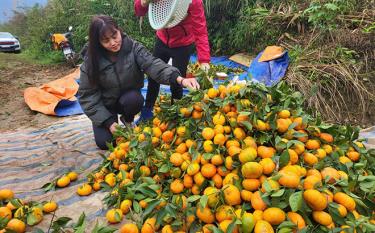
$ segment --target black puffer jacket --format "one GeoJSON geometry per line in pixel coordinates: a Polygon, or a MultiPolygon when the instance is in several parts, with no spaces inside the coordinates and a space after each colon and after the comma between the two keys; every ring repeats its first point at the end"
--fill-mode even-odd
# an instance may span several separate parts
{"type": "Polygon", "coordinates": [[[101,58],[99,68],[100,72],[99,79],[96,84],[89,82],[86,60],[81,66],[80,83],[78,94],[79,94],[79,102],[85,114],[90,118],[94,125],[99,126],[104,126],[104,122],[112,117],[117,101],[122,93],[127,90],[133,89],[140,90],[144,84],[144,73],[159,83],[169,85],[173,82],[175,83],[177,78],[180,74],[177,68],[171,66],[156,58],[142,45],[138,42],[131,39],[127,36],[123,34],[123,41],[119,56],[123,57],[116,62],[112,62],[104,57],[101,58]]]}

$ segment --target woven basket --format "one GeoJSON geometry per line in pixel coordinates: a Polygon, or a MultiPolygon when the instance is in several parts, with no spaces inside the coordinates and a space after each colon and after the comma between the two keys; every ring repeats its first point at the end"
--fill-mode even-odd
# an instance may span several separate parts
{"type": "Polygon", "coordinates": [[[158,0],[150,3],[148,13],[150,24],[155,30],[166,28],[170,28],[175,26],[181,22],[187,15],[188,8],[192,1],[193,0],[158,0]]]}

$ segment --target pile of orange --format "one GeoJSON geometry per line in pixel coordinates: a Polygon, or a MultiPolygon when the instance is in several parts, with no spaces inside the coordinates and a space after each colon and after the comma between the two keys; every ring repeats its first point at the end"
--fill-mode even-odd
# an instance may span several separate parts
{"type": "Polygon", "coordinates": [[[204,92],[194,92],[185,97],[172,108],[162,101],[158,107],[158,115],[149,123],[130,130],[122,130],[116,140],[118,145],[109,152],[106,162],[107,167],[100,167],[92,176],[90,180],[91,185],[103,184],[112,188],[112,193],[107,197],[117,198],[117,202],[112,202],[113,208],[107,214],[107,219],[112,223],[122,222],[123,216],[133,221],[122,226],[120,232],[251,232],[332,232],[353,232],[357,230],[363,232],[373,232],[375,226],[374,214],[371,209],[374,205],[374,189],[369,187],[374,183],[374,172],[369,159],[373,159],[360,141],[354,141],[355,131],[349,127],[323,124],[304,112],[298,94],[280,92],[281,86],[267,88],[257,85],[245,86],[235,85],[229,87],[221,86],[217,89],[212,88],[204,92]],[[153,194],[129,195],[144,178],[152,179],[153,194]]]}
{"type": "Polygon", "coordinates": [[[20,199],[15,198],[14,192],[9,189],[0,189],[0,233],[11,232],[22,233],[26,231],[26,225],[32,226],[42,222],[44,213],[50,213],[55,211],[58,207],[56,202],[52,201],[41,203],[35,202],[27,203],[20,199]]]}

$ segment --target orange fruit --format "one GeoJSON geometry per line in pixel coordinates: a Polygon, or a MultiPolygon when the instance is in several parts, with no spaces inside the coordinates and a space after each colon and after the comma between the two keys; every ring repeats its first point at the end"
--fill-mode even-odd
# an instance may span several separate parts
{"type": "Polygon", "coordinates": [[[273,225],[278,225],[285,221],[286,217],[286,215],[284,211],[279,208],[275,207],[270,207],[272,208],[267,208],[263,213],[263,219],[273,225]]]}
{"type": "Polygon", "coordinates": [[[193,163],[189,164],[189,165],[187,169],[187,174],[191,176],[195,175],[196,174],[200,171],[200,165],[197,163],[193,163]]]}
{"type": "Polygon", "coordinates": [[[218,134],[214,136],[214,141],[213,139],[214,144],[223,146],[225,144],[226,138],[223,134],[218,134]]]}
{"type": "Polygon", "coordinates": [[[63,188],[61,187],[65,187],[68,186],[71,180],[70,179],[68,176],[62,176],[62,177],[58,179],[56,184],[58,185],[56,186],[63,188]]]}
{"type": "Polygon", "coordinates": [[[208,201],[207,202],[208,206],[212,208],[216,206],[219,201],[219,196],[220,192],[217,188],[213,187],[208,187],[204,190],[203,194],[207,196],[208,197],[208,201]]]}
{"type": "Polygon", "coordinates": [[[318,190],[313,189],[309,189],[309,190],[304,191],[303,195],[304,199],[306,202],[313,210],[320,211],[324,210],[327,206],[328,202],[326,196],[318,191],[318,190]]]}
{"type": "Polygon", "coordinates": [[[81,196],[85,196],[90,195],[92,191],[92,187],[88,184],[84,184],[80,186],[77,190],[77,194],[81,196]]]}
{"type": "Polygon", "coordinates": [[[325,168],[321,171],[321,175],[324,180],[328,179],[328,183],[332,184],[336,182],[336,180],[338,180],[340,179],[340,175],[337,170],[331,167],[327,167],[325,168]]]}
{"type": "Polygon", "coordinates": [[[262,159],[259,163],[263,168],[263,174],[268,175],[270,175],[275,170],[276,166],[276,165],[271,158],[266,158],[262,159]]]}
{"type": "Polygon", "coordinates": [[[182,154],[186,152],[188,148],[187,147],[185,143],[181,143],[176,147],[175,151],[178,153],[181,153],[182,154]]]}
{"type": "Polygon", "coordinates": [[[13,231],[17,233],[24,233],[26,229],[26,224],[22,221],[18,219],[14,219],[16,218],[12,219],[7,223],[6,229],[12,230],[13,231]]]}
{"type": "Polygon", "coordinates": [[[207,93],[208,97],[212,99],[216,98],[219,94],[219,91],[213,88],[209,88],[211,89],[208,89],[207,93]]]}
{"type": "Polygon", "coordinates": [[[255,225],[254,232],[255,233],[274,233],[274,231],[272,225],[268,222],[264,220],[258,220],[255,225]]]}
{"type": "Polygon", "coordinates": [[[226,185],[222,187],[222,188],[224,195],[225,202],[229,205],[234,206],[232,205],[237,205],[241,204],[241,195],[239,190],[236,186],[229,184],[226,185]]]}
{"type": "Polygon", "coordinates": [[[144,200],[140,200],[142,201],[139,201],[139,204],[142,209],[143,209],[147,208],[148,204],[149,203],[144,200]]]}
{"type": "Polygon", "coordinates": [[[223,180],[221,176],[219,174],[215,174],[211,179],[214,183],[216,188],[221,188],[223,184],[223,180]]]}
{"type": "Polygon", "coordinates": [[[192,118],[195,119],[201,119],[203,115],[203,112],[201,111],[193,110],[192,114],[192,118]]]}
{"type": "Polygon", "coordinates": [[[181,137],[183,137],[186,133],[187,130],[185,126],[181,126],[177,128],[177,135],[181,137]]]}
{"type": "Polygon", "coordinates": [[[11,219],[12,217],[12,213],[11,209],[10,209],[7,207],[0,207],[0,217],[3,218],[11,219]]]}
{"type": "Polygon", "coordinates": [[[193,178],[193,179],[196,185],[197,184],[199,186],[201,186],[205,180],[205,177],[203,176],[201,172],[199,172],[195,174],[193,178]]]}
{"type": "Polygon", "coordinates": [[[301,229],[307,226],[306,225],[306,224],[303,218],[300,214],[293,212],[289,212],[288,211],[287,216],[291,222],[292,222],[297,225],[297,229],[301,229]]]}
{"type": "Polygon", "coordinates": [[[224,115],[220,113],[217,113],[213,118],[213,124],[216,125],[224,125],[226,120],[225,119],[224,115]]]}
{"type": "Polygon", "coordinates": [[[322,183],[320,178],[316,176],[312,175],[313,176],[308,176],[305,178],[303,186],[305,190],[310,189],[314,189],[322,186],[322,183]]]}
{"type": "Polygon", "coordinates": [[[119,209],[112,209],[108,211],[107,210],[106,217],[106,218],[109,223],[114,223],[112,224],[116,223],[121,222],[122,218],[123,218],[123,214],[121,210],[119,209]]]}
{"type": "Polygon", "coordinates": [[[58,207],[56,202],[52,201],[50,201],[43,205],[43,211],[46,213],[54,212],[58,207]]]}
{"type": "Polygon", "coordinates": [[[258,178],[262,175],[263,171],[263,168],[259,163],[255,162],[246,162],[248,163],[243,164],[241,169],[242,175],[246,178],[258,178]]]}
{"type": "Polygon", "coordinates": [[[278,181],[280,185],[285,186],[283,187],[294,188],[298,188],[298,187],[300,183],[300,178],[297,174],[290,171],[284,170],[280,170],[278,174],[282,175],[281,176],[278,181]]]}
{"type": "Polygon", "coordinates": [[[125,224],[120,228],[119,232],[122,233],[139,233],[139,230],[136,224],[131,223],[127,223],[125,224]]]}
{"type": "Polygon", "coordinates": [[[141,176],[148,176],[152,173],[151,172],[150,168],[144,165],[140,166],[139,170],[141,174],[141,176]]]}
{"type": "Polygon", "coordinates": [[[241,191],[241,199],[246,202],[251,202],[251,198],[252,192],[244,189],[244,190],[241,191]]]}
{"type": "Polygon", "coordinates": [[[272,147],[263,146],[259,146],[257,149],[257,154],[262,158],[270,158],[274,156],[276,152],[276,150],[272,147]]]}
{"type": "Polygon", "coordinates": [[[125,200],[123,200],[120,205],[120,208],[123,214],[127,214],[129,211],[132,205],[132,201],[127,199],[125,200]]]}
{"type": "Polygon", "coordinates": [[[170,162],[175,166],[181,166],[182,162],[183,164],[184,159],[183,159],[181,154],[179,153],[173,153],[170,157],[170,162]]]}
{"type": "Polygon", "coordinates": [[[226,143],[226,148],[228,149],[233,146],[240,148],[238,147],[240,147],[240,143],[236,140],[235,140],[231,139],[233,140],[228,140],[226,143]]]}
{"type": "Polygon", "coordinates": [[[215,134],[215,131],[211,128],[206,127],[206,129],[205,127],[202,131],[202,137],[206,140],[212,140],[210,139],[214,138],[215,134]]]}
{"type": "Polygon", "coordinates": [[[279,190],[280,186],[278,182],[272,179],[269,178],[267,179],[263,182],[262,181],[262,186],[261,190],[264,194],[265,193],[267,192],[266,187],[269,187],[267,188],[271,190],[269,191],[272,191],[279,190]]]}
{"type": "Polygon", "coordinates": [[[263,220],[263,211],[261,210],[254,210],[253,214],[255,222],[260,221],[258,220],[263,220]]]}
{"type": "MultiPolygon", "coordinates": [[[[228,225],[229,226],[232,222],[232,220],[225,220],[219,223],[219,229],[223,231],[223,232],[227,232],[228,225]]],[[[238,229],[237,225],[236,224],[232,230],[232,233],[237,233],[239,232],[238,229]]]]}
{"type": "Polygon", "coordinates": [[[216,169],[215,165],[209,163],[204,165],[203,165],[201,169],[201,172],[204,177],[208,178],[212,178],[216,173],[216,169]]]}
{"type": "Polygon", "coordinates": [[[327,154],[325,150],[321,148],[317,149],[316,153],[314,155],[320,159],[321,159],[325,158],[327,154]]]}
{"type": "Polygon", "coordinates": [[[232,157],[229,156],[225,158],[225,167],[229,170],[233,170],[233,161],[232,157]]]}
{"type": "Polygon", "coordinates": [[[260,186],[260,181],[257,179],[245,179],[242,181],[242,185],[244,189],[250,191],[254,191],[258,190],[258,189],[260,186]]]}
{"type": "Polygon", "coordinates": [[[235,218],[234,208],[232,206],[228,205],[222,205],[217,208],[215,215],[217,222],[221,222],[225,220],[231,220],[235,218]]]}
{"type": "Polygon", "coordinates": [[[360,154],[356,151],[349,151],[351,152],[347,152],[347,154],[346,154],[349,159],[354,162],[357,162],[359,160],[360,156],[360,154]]]}
{"type": "Polygon", "coordinates": [[[292,123],[292,122],[289,118],[287,119],[280,118],[276,120],[277,130],[279,133],[283,133],[287,132],[289,127],[292,123]]]}
{"type": "Polygon", "coordinates": [[[333,136],[331,134],[327,133],[321,133],[319,137],[322,141],[328,143],[332,143],[334,140],[333,136]]]}
{"type": "Polygon", "coordinates": [[[310,150],[316,150],[320,148],[320,142],[317,140],[313,139],[309,139],[305,144],[305,147],[310,150]]]}
{"type": "Polygon", "coordinates": [[[230,146],[227,151],[228,155],[233,157],[234,156],[241,153],[241,148],[240,148],[236,146],[230,146]]]}
{"type": "Polygon", "coordinates": [[[291,148],[299,155],[300,155],[305,151],[305,147],[304,144],[300,143],[302,144],[296,144],[291,148]]]}
{"type": "Polygon", "coordinates": [[[193,187],[193,178],[190,176],[186,174],[185,173],[183,183],[185,188],[189,188],[193,187]]]}
{"type": "Polygon", "coordinates": [[[322,225],[327,226],[331,224],[332,224],[333,221],[331,215],[323,211],[313,211],[312,215],[314,220],[318,223],[322,225]]]}
{"type": "Polygon", "coordinates": [[[144,223],[141,229],[141,233],[153,233],[157,231],[155,230],[157,230],[155,225],[156,223],[156,218],[148,218],[144,223]]]}
{"type": "Polygon", "coordinates": [[[175,194],[179,194],[179,193],[183,192],[184,188],[184,184],[183,183],[180,179],[178,179],[174,180],[170,185],[170,188],[171,192],[175,194]]]}
{"type": "Polygon", "coordinates": [[[303,123],[303,118],[301,117],[297,117],[293,119],[293,123],[296,123],[297,124],[295,128],[297,130],[301,130],[306,128],[307,127],[306,123],[303,123]]]}
{"type": "Polygon", "coordinates": [[[266,209],[267,208],[267,204],[265,203],[261,197],[261,195],[260,191],[256,191],[256,193],[255,191],[251,197],[251,203],[252,207],[256,210],[262,210],[262,211],[266,209]]]}
{"type": "Polygon", "coordinates": [[[248,136],[242,141],[245,143],[245,147],[251,147],[255,149],[257,149],[257,145],[255,139],[249,136],[248,136]]]}
{"type": "Polygon", "coordinates": [[[289,110],[283,110],[279,112],[277,113],[279,114],[277,114],[279,118],[283,118],[284,119],[289,118],[291,114],[289,110]]]}
{"type": "Polygon", "coordinates": [[[161,233],[173,233],[173,227],[172,229],[171,225],[166,225],[162,228],[161,233]]]}
{"type": "Polygon", "coordinates": [[[182,116],[183,115],[185,117],[189,117],[191,114],[191,110],[190,112],[188,108],[180,108],[180,112],[182,116]]]}
{"type": "Polygon", "coordinates": [[[69,177],[70,181],[74,181],[77,180],[78,176],[79,175],[75,172],[74,171],[70,172],[66,175],[69,177]]]}
{"type": "Polygon", "coordinates": [[[318,164],[318,159],[315,155],[311,154],[313,153],[305,152],[303,155],[304,162],[309,165],[312,166],[316,164],[317,162],[318,164]]]}
{"type": "Polygon", "coordinates": [[[172,131],[166,130],[168,131],[163,132],[162,137],[163,142],[168,143],[172,142],[173,141],[174,133],[172,131]]]}
{"type": "Polygon", "coordinates": [[[352,162],[352,160],[345,156],[340,156],[339,159],[340,163],[344,164],[352,162]]]}
{"type": "Polygon", "coordinates": [[[206,140],[203,144],[204,151],[208,153],[212,152],[214,150],[213,143],[211,140],[206,140]]]}
{"type": "Polygon", "coordinates": [[[333,149],[331,145],[326,144],[321,147],[325,150],[326,154],[331,154],[333,151],[333,149]]]}
{"type": "Polygon", "coordinates": [[[14,198],[14,194],[12,190],[8,189],[1,189],[0,192],[0,200],[8,200],[14,198]]]}
{"type": "Polygon", "coordinates": [[[246,135],[245,131],[241,128],[238,128],[238,127],[234,129],[233,133],[236,139],[241,140],[243,140],[246,136],[246,135]]]}
{"type": "Polygon", "coordinates": [[[225,132],[224,126],[220,125],[215,125],[214,130],[216,135],[217,134],[224,134],[225,132]]]}
{"type": "Polygon", "coordinates": [[[212,164],[216,166],[222,165],[224,162],[224,161],[221,155],[219,154],[215,154],[217,155],[212,156],[211,161],[212,164]]]}
{"type": "Polygon", "coordinates": [[[341,217],[346,217],[347,213],[347,209],[345,208],[346,207],[340,204],[338,204],[338,208],[337,209],[341,217]]]}
{"type": "Polygon", "coordinates": [[[322,178],[321,173],[316,169],[310,169],[308,170],[306,175],[309,176],[315,176],[319,178],[321,180],[322,178]]]}
{"type": "Polygon", "coordinates": [[[211,209],[207,207],[202,208],[201,206],[198,206],[196,212],[196,216],[203,222],[209,224],[214,222],[215,221],[215,217],[211,209]]]}
{"type": "Polygon", "coordinates": [[[343,205],[346,209],[350,211],[354,211],[356,207],[356,204],[353,198],[346,194],[342,192],[338,192],[334,194],[333,200],[337,203],[343,205]]]}
{"type": "Polygon", "coordinates": [[[248,147],[244,149],[243,149],[238,156],[241,163],[251,162],[254,161],[257,156],[257,150],[252,147],[248,147]]]}

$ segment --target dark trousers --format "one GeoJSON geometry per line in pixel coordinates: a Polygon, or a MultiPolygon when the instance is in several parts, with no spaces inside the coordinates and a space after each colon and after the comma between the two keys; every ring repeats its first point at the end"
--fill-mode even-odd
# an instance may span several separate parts
{"type": "MultiPolygon", "coordinates": [[[[191,53],[192,53],[193,45],[186,46],[174,48],[170,48],[166,45],[157,37],[156,41],[153,54],[156,57],[162,59],[166,64],[172,57],[172,65],[177,68],[178,68],[180,72],[182,77],[185,77],[191,53]]],[[[154,105],[158,96],[160,88],[160,84],[159,84],[150,77],[148,79],[148,83],[145,107],[152,108],[154,105]]],[[[183,88],[179,84],[175,85],[171,85],[170,88],[172,95],[172,99],[181,99],[183,94],[183,88]]]]}
{"type": "MultiPolygon", "coordinates": [[[[135,115],[141,111],[144,102],[144,98],[139,90],[128,90],[122,94],[117,103],[114,109],[109,109],[114,115],[117,123],[117,114],[123,115],[119,118],[125,123],[129,123],[133,122],[135,115]]],[[[104,150],[108,149],[106,142],[110,143],[114,140],[112,134],[109,129],[110,128],[104,127],[93,126],[94,137],[96,143],[99,148],[104,150]]]]}

